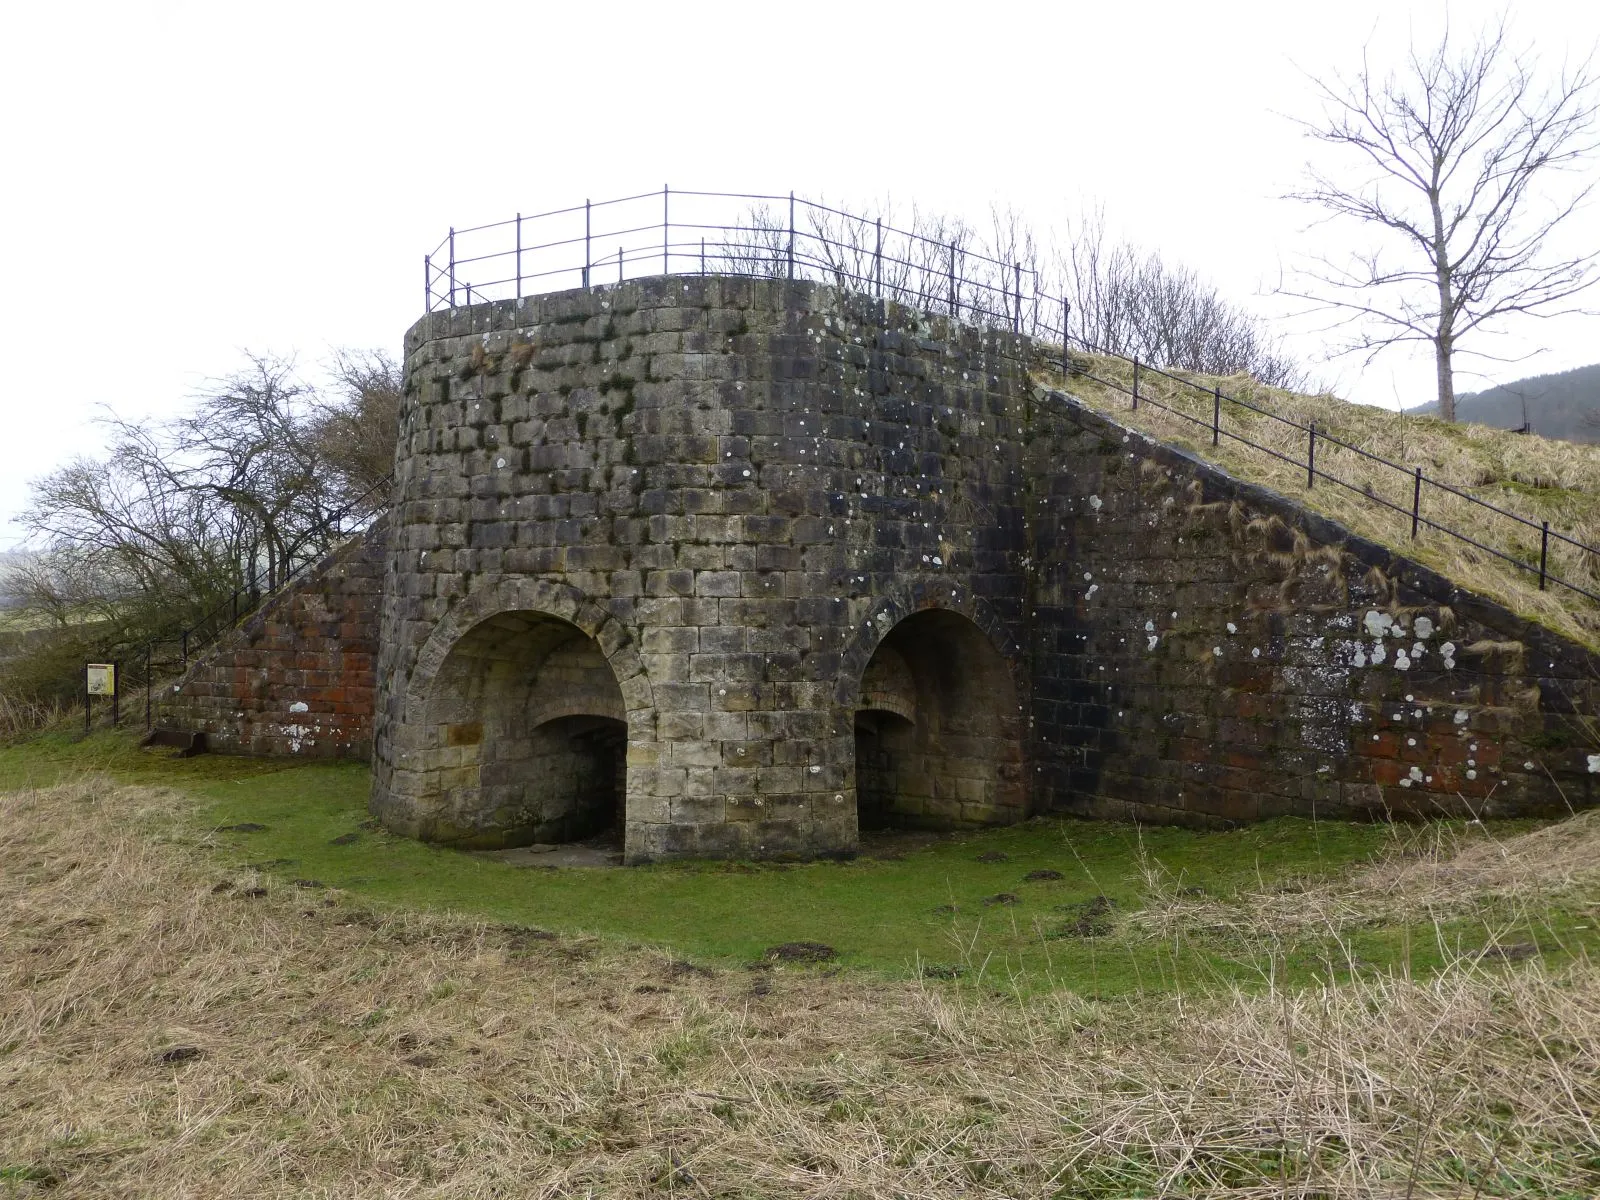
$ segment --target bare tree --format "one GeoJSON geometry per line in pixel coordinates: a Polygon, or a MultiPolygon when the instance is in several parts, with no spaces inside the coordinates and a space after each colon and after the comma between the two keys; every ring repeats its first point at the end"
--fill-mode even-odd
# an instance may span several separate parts
{"type": "Polygon", "coordinates": [[[1070,223],[1057,267],[1064,295],[1072,304],[1077,335],[1092,349],[1139,359],[1152,364],[1220,376],[1247,374],[1274,387],[1295,388],[1304,382],[1303,372],[1255,317],[1225,300],[1216,287],[1190,268],[1170,265],[1157,253],[1110,240],[1102,213],[1093,211],[1070,223]]]}
{"type": "Polygon", "coordinates": [[[1458,352],[1494,357],[1478,349],[1461,351],[1461,342],[1516,316],[1551,316],[1574,310],[1569,302],[1594,281],[1595,252],[1567,257],[1547,253],[1549,237],[1571,217],[1595,186],[1593,178],[1552,201],[1540,191],[1557,174],[1580,166],[1594,151],[1594,78],[1586,65],[1541,85],[1533,61],[1508,49],[1503,23],[1459,49],[1447,31],[1434,48],[1422,53],[1413,44],[1400,71],[1377,80],[1366,61],[1352,80],[1316,81],[1326,109],[1321,120],[1300,123],[1313,139],[1345,152],[1352,165],[1337,177],[1309,167],[1309,186],[1293,197],[1374,227],[1386,236],[1383,244],[1340,261],[1324,256],[1304,272],[1305,284],[1284,293],[1337,315],[1333,325],[1350,333],[1337,352],[1375,354],[1404,343],[1428,343],[1435,357],[1439,415],[1455,420],[1454,359],[1458,352]]]}
{"type": "Polygon", "coordinates": [[[291,562],[323,551],[334,537],[333,510],[339,501],[331,470],[323,458],[321,441],[313,435],[314,391],[296,376],[292,361],[251,354],[249,367],[214,383],[188,416],[173,424],[168,451],[162,458],[180,489],[208,491],[235,510],[235,527],[246,535],[251,563],[263,558],[267,587],[274,587],[287,576],[291,562]]]}
{"type": "Polygon", "coordinates": [[[393,471],[403,390],[403,373],[399,363],[381,350],[364,351],[337,350],[330,370],[340,394],[333,402],[318,400],[310,434],[318,450],[338,480],[345,503],[355,503],[368,495],[373,510],[385,503],[388,497],[375,494],[393,471]]]}
{"type": "MultiPolygon", "coordinates": [[[[1099,350],[1138,357],[1153,364],[1217,375],[1249,374],[1273,386],[1294,387],[1303,375],[1254,316],[1224,300],[1216,288],[1190,269],[1169,266],[1157,254],[1110,242],[1098,212],[1068,227],[1066,250],[1052,259],[1027,221],[1013,209],[993,208],[985,231],[958,219],[914,208],[901,221],[887,200],[875,218],[863,218],[802,201],[793,233],[795,275],[882,297],[922,311],[1053,339],[1059,332],[1058,293],[1072,302],[1076,335],[1099,350]]],[[[788,215],[755,205],[714,245],[711,259],[719,272],[783,278],[790,270],[788,215]]]]}

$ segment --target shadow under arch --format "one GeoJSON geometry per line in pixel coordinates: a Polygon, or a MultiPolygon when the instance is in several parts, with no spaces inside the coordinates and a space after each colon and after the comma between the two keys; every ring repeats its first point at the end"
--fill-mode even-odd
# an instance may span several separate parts
{"type": "Polygon", "coordinates": [[[614,829],[620,834],[624,819],[627,724],[621,689],[597,642],[573,624],[538,612],[500,612],[468,630],[453,646],[432,682],[419,731],[433,817],[428,839],[468,848],[493,848],[587,839],[614,829]]]}
{"type": "Polygon", "coordinates": [[[616,619],[569,587],[535,581],[517,582],[470,596],[439,623],[419,653],[400,704],[392,741],[392,769],[375,781],[373,810],[396,832],[463,848],[494,848],[585,839],[613,831],[619,841],[626,823],[628,737],[649,738],[654,720],[651,690],[631,641],[616,619]]]}
{"type": "Polygon", "coordinates": [[[984,629],[963,612],[933,606],[903,616],[892,624],[881,620],[853,698],[857,813],[859,829],[910,828],[944,829],[1015,822],[1028,816],[1028,796],[1022,744],[1023,723],[1013,666],[984,629]]]}

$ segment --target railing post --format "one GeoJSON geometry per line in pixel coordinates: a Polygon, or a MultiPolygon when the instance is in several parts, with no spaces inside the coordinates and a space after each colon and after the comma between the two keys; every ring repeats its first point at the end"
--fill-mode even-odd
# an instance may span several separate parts
{"type": "Polygon", "coordinates": [[[111,724],[114,729],[119,725],[120,711],[120,701],[121,681],[120,660],[114,660],[112,667],[112,715],[111,724]]]}
{"type": "Polygon", "coordinates": [[[663,192],[663,275],[670,274],[669,259],[670,236],[669,201],[669,186],[664,183],[663,192]]]}
{"type": "Polygon", "coordinates": [[[1069,334],[1071,303],[1064,295],[1062,300],[1063,312],[1062,371],[1065,379],[1069,368],[1069,334]]]}
{"type": "Polygon", "coordinates": [[[180,641],[182,669],[186,670],[187,666],[188,652],[188,642],[189,632],[186,628],[181,634],[180,641]]]}
{"type": "Polygon", "coordinates": [[[791,188],[789,199],[789,218],[787,262],[788,279],[792,281],[794,277],[795,259],[795,194],[791,188]]]}
{"type": "Polygon", "coordinates": [[[1014,263],[1015,309],[1013,327],[1014,334],[1020,334],[1021,324],[1021,268],[1020,263],[1014,263]]]}
{"type": "Polygon", "coordinates": [[[882,217],[875,219],[876,234],[875,239],[874,268],[874,280],[875,288],[878,298],[882,299],[882,217]]]}
{"type": "Polygon", "coordinates": [[[432,309],[431,276],[431,256],[425,254],[424,258],[425,276],[425,299],[424,314],[430,313],[432,309]]]}
{"type": "Polygon", "coordinates": [[[1133,360],[1132,410],[1136,411],[1138,407],[1139,395],[1139,378],[1140,364],[1136,355],[1133,360]]]}
{"type": "Polygon", "coordinates": [[[1309,427],[1307,474],[1307,489],[1314,487],[1315,468],[1316,430],[1315,421],[1312,420],[1309,427]]]}
{"type": "Polygon", "coordinates": [[[1411,536],[1414,541],[1418,537],[1420,520],[1420,501],[1423,478],[1422,467],[1416,467],[1414,475],[1413,502],[1411,536]]]}
{"type": "Polygon", "coordinates": [[[1221,403],[1220,386],[1214,386],[1213,393],[1213,447],[1219,446],[1220,440],[1220,413],[1221,403]]]}
{"type": "Polygon", "coordinates": [[[1548,520],[1543,520],[1542,525],[1539,574],[1539,587],[1541,591],[1546,589],[1548,547],[1550,526],[1548,520]]]}
{"type": "Polygon", "coordinates": [[[152,721],[152,660],[151,649],[147,644],[146,653],[145,676],[145,726],[147,730],[151,727],[152,721]]]}
{"type": "Polygon", "coordinates": [[[516,242],[515,267],[516,281],[516,299],[521,300],[521,283],[522,279],[521,264],[522,247],[521,234],[521,225],[522,217],[519,211],[515,218],[516,242]]]}
{"type": "Polygon", "coordinates": [[[951,316],[953,320],[959,320],[959,307],[956,264],[957,256],[957,247],[953,241],[950,246],[949,271],[950,299],[951,316]]]}
{"type": "Polygon", "coordinates": [[[455,273],[455,231],[452,226],[449,231],[449,303],[453,312],[455,306],[455,294],[456,290],[455,273]]]}
{"type": "Polygon", "coordinates": [[[618,280],[619,286],[624,280],[624,247],[619,244],[618,253],[618,280]]]}
{"type": "Polygon", "coordinates": [[[585,205],[585,262],[583,270],[583,286],[586,290],[590,285],[590,275],[592,262],[591,241],[591,201],[586,198],[585,205]]]}
{"type": "Polygon", "coordinates": [[[706,273],[705,265],[706,263],[706,246],[705,237],[700,238],[700,274],[703,278],[706,273]]]}

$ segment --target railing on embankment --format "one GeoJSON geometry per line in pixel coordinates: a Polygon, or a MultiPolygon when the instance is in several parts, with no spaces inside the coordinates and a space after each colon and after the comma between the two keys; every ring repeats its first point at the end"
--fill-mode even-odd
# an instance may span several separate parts
{"type": "Polygon", "coordinates": [[[1036,356],[1047,343],[1060,348],[1061,367],[1129,396],[1130,408],[1154,407],[1196,428],[1218,446],[1223,439],[1304,471],[1308,487],[1323,481],[1408,519],[1413,540],[1428,531],[1456,540],[1535,578],[1541,590],[1554,587],[1600,603],[1600,548],[1475,496],[1461,487],[1428,476],[1422,467],[1393,462],[1329,432],[1151,364],[1106,350],[1073,333],[1070,301],[1047,294],[1038,273],[1015,261],[976,251],[965,229],[946,242],[796,196],[674,190],[665,186],[658,191],[572,206],[467,228],[453,228],[424,260],[426,313],[657,275],[733,275],[820,281],[1018,337],[1011,352],[1036,356]],[[1318,450],[1345,450],[1391,479],[1404,505],[1318,464],[1318,450]],[[1260,443],[1229,423],[1229,417],[1247,411],[1293,432],[1304,447],[1304,457],[1260,443]],[[1447,495],[1470,505],[1488,524],[1467,532],[1431,515],[1430,498],[1447,495]],[[1196,395],[1202,416],[1140,392],[1141,377],[1159,376],[1196,395]],[[1132,386],[1068,363],[1073,346],[1131,366],[1132,386]],[[1580,572],[1555,573],[1552,549],[1574,550],[1580,572]]]}

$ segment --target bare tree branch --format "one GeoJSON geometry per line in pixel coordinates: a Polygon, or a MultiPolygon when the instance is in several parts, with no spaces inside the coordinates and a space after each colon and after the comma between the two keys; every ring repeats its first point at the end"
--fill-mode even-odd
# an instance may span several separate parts
{"type": "Polygon", "coordinates": [[[1584,166],[1595,153],[1596,80],[1586,65],[1539,86],[1533,63],[1509,50],[1504,23],[1484,31],[1465,49],[1453,45],[1448,32],[1427,52],[1412,44],[1401,71],[1376,80],[1366,55],[1354,79],[1313,80],[1326,110],[1318,122],[1299,122],[1309,137],[1342,153],[1348,164],[1336,175],[1308,166],[1308,186],[1291,197],[1380,230],[1386,239],[1376,250],[1354,251],[1343,265],[1322,258],[1301,271],[1302,285],[1279,293],[1308,304],[1306,311],[1336,314],[1328,329],[1350,327],[1335,352],[1372,356],[1396,344],[1426,340],[1434,349],[1439,410],[1445,420],[1455,418],[1454,356],[1463,340],[1519,316],[1549,317],[1581,310],[1572,301],[1598,279],[1593,270],[1600,251],[1550,258],[1548,238],[1578,211],[1597,186],[1592,178],[1556,201],[1542,193],[1555,176],[1584,166]]]}

